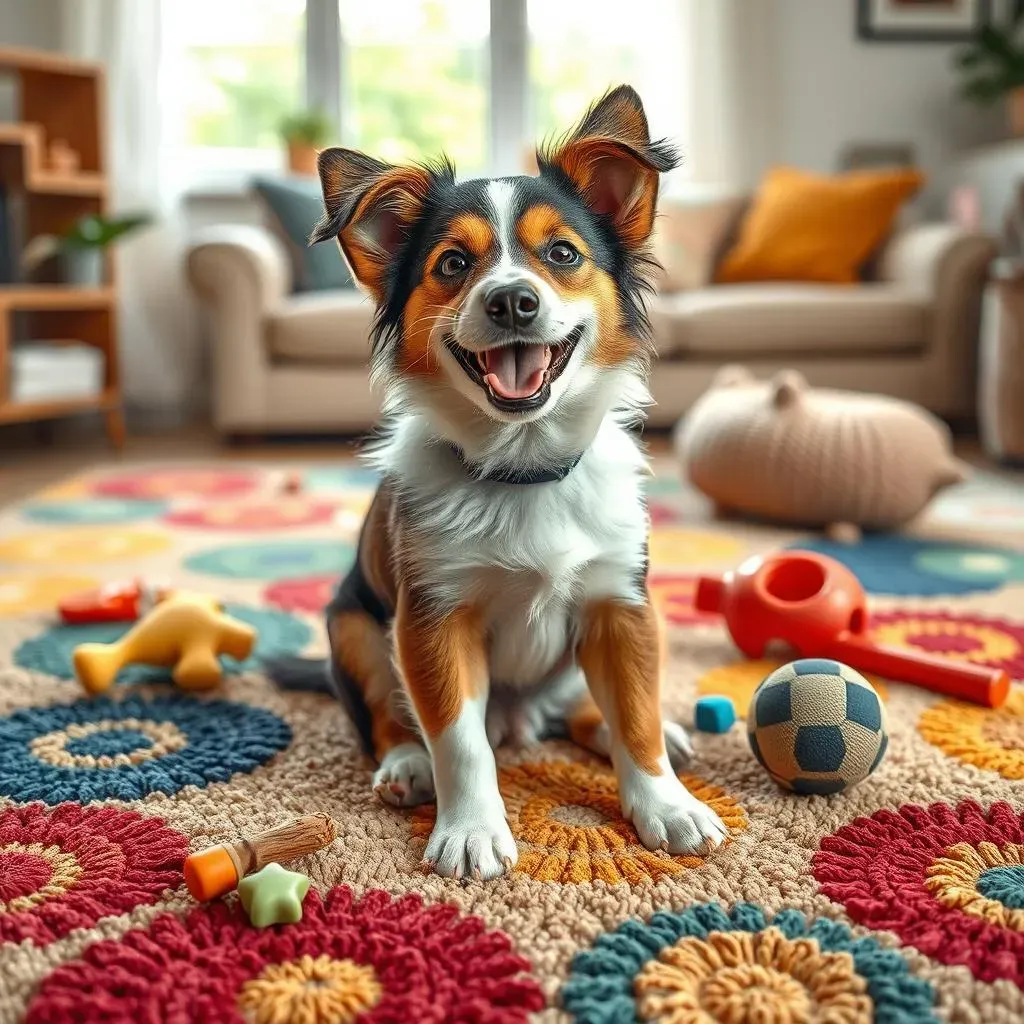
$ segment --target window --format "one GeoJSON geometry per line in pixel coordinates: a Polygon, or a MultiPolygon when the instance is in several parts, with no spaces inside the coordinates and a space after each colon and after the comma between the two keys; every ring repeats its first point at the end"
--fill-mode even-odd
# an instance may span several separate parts
{"type": "Polygon", "coordinates": [[[206,165],[275,164],[279,159],[280,143],[276,132],[282,117],[303,103],[305,0],[176,0],[168,6],[172,21],[169,27],[181,45],[177,75],[184,92],[177,98],[184,121],[183,144],[206,165]],[[254,152],[267,155],[261,160],[254,152]]]}
{"type": "Polygon", "coordinates": [[[387,3],[358,0],[339,0],[342,42],[342,120],[345,143],[393,162],[424,160],[445,151],[462,172],[486,170],[488,6],[484,0],[391,0],[387,3]]]}
{"type": "Polygon", "coordinates": [[[589,102],[614,83],[632,81],[645,97],[654,131],[677,135],[685,98],[677,84],[681,28],[671,23],[676,4],[658,0],[629,0],[629,17],[622,17],[620,0],[371,0],[176,0],[166,5],[168,45],[176,49],[173,80],[182,146],[192,178],[213,170],[241,178],[254,171],[283,166],[278,126],[283,116],[300,108],[317,108],[328,114],[342,143],[394,162],[429,159],[445,151],[463,176],[523,171],[535,141],[568,128],[589,102]]]}

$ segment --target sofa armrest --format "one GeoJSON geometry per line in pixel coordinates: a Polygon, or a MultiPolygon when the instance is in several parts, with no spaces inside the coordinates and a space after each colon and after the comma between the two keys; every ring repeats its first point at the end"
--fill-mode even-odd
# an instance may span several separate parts
{"type": "Polygon", "coordinates": [[[993,238],[982,233],[969,231],[949,223],[915,225],[898,232],[886,247],[879,262],[879,278],[907,291],[928,298],[932,306],[930,338],[925,369],[927,390],[933,397],[933,408],[945,409],[950,418],[968,417],[975,411],[979,336],[983,292],[997,248],[993,238]]]}
{"type": "Polygon", "coordinates": [[[976,290],[984,280],[997,250],[993,238],[983,233],[969,231],[950,223],[917,224],[897,232],[887,244],[879,259],[879,278],[938,299],[943,297],[950,288],[976,290]]]}
{"type": "Polygon", "coordinates": [[[187,265],[190,282],[200,295],[209,314],[213,392],[213,413],[216,426],[224,431],[252,429],[265,420],[270,365],[265,336],[265,318],[284,301],[291,287],[291,275],[286,251],[268,231],[248,225],[225,225],[203,231],[196,237],[188,252],[187,265]]]}

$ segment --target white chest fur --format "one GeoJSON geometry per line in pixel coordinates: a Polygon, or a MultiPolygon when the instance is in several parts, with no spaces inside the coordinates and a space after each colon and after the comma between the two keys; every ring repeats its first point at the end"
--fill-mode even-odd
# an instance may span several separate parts
{"type": "Polygon", "coordinates": [[[634,440],[625,429],[610,419],[605,421],[577,467],[562,481],[542,484],[510,485],[470,481],[453,453],[435,446],[420,450],[417,458],[402,458],[399,463],[409,535],[406,550],[417,586],[445,609],[469,602],[483,610],[488,633],[491,682],[519,687],[539,685],[557,668],[571,647],[584,606],[605,597],[640,598],[638,571],[644,563],[648,520],[641,488],[647,465],[634,440]]]}

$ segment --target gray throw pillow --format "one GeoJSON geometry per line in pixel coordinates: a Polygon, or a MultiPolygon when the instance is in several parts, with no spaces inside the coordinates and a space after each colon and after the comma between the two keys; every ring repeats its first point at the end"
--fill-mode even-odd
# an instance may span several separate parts
{"type": "Polygon", "coordinates": [[[309,248],[306,241],[323,212],[322,194],[319,182],[314,178],[292,177],[260,177],[253,180],[252,186],[262,203],[273,226],[288,248],[293,270],[294,291],[305,292],[356,287],[336,244],[322,243],[309,248]]]}

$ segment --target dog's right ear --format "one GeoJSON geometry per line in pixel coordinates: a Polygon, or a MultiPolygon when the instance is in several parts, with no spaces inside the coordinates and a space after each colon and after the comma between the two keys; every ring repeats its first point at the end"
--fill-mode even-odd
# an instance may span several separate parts
{"type": "Polygon", "coordinates": [[[326,211],[310,237],[310,245],[336,236],[355,278],[379,303],[383,301],[386,274],[395,256],[408,236],[409,229],[421,212],[437,172],[423,167],[404,167],[387,164],[350,149],[329,148],[318,155],[318,168],[326,211]]]}

